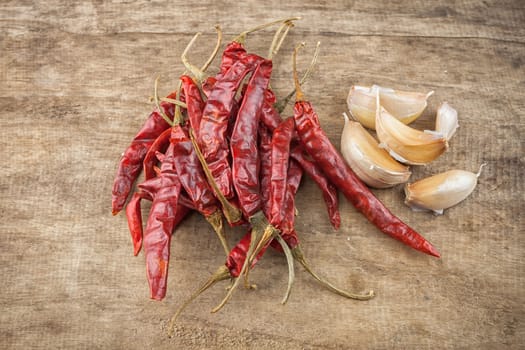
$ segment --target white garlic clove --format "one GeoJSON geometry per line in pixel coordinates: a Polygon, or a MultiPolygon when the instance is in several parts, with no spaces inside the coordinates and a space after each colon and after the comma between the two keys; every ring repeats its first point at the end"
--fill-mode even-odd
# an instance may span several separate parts
{"type": "Polygon", "coordinates": [[[353,118],[360,122],[366,127],[370,129],[375,129],[376,99],[377,93],[380,93],[381,103],[388,112],[404,123],[407,124],[418,118],[427,106],[427,99],[434,93],[432,91],[426,94],[415,92],[400,91],[389,88],[381,87],[376,84],[371,87],[357,86],[352,86],[347,99],[348,108],[353,118]]]}
{"type": "Polygon", "coordinates": [[[376,100],[378,100],[376,114],[376,127],[377,135],[380,141],[380,147],[386,148],[392,157],[399,161],[407,164],[420,165],[427,164],[438,157],[447,150],[448,146],[447,140],[438,132],[425,130],[425,131],[416,130],[404,124],[394,117],[379,104],[379,93],[376,100]]]}
{"type": "Polygon", "coordinates": [[[436,131],[441,132],[448,142],[454,134],[459,125],[458,124],[458,115],[456,110],[450,106],[447,102],[443,102],[440,106],[437,111],[436,122],[436,131]]]}
{"type": "Polygon", "coordinates": [[[371,187],[380,188],[387,188],[407,181],[411,174],[409,168],[397,162],[384,150],[380,148],[377,142],[363,127],[359,122],[351,121],[344,112],[345,123],[341,137],[341,152],[344,158],[352,169],[361,180],[371,187]]]}
{"type": "Polygon", "coordinates": [[[432,211],[437,215],[443,214],[443,210],[451,207],[459,203],[469,196],[477,185],[477,181],[484,163],[477,174],[468,171],[460,170],[452,170],[429,177],[410,184],[405,184],[405,204],[415,210],[428,210],[432,211]]]}

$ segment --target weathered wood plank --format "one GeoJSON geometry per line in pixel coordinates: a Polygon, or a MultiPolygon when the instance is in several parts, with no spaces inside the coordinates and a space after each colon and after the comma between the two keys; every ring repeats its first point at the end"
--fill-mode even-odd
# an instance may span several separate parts
{"type": "MultiPolygon", "coordinates": [[[[4,165],[0,171],[0,218],[2,222],[0,269],[5,284],[0,295],[0,347],[5,348],[256,348],[260,349],[417,348],[518,348],[525,340],[524,260],[523,219],[523,141],[525,105],[522,92],[525,86],[523,8],[521,2],[397,2],[310,2],[299,4],[245,2],[229,5],[224,2],[186,6],[153,1],[128,3],[55,1],[36,4],[32,1],[5,1],[0,4],[0,156],[4,165]],[[341,285],[361,292],[373,287],[378,296],[367,304],[344,300],[323,290],[298,267],[292,297],[286,306],[278,305],[287,280],[284,258],[271,251],[251,275],[259,288],[255,291],[239,290],[220,314],[208,313],[224,294],[225,283],[207,292],[181,316],[176,339],[165,339],[162,328],[176,307],[222,262],[222,250],[203,219],[192,214],[174,236],[167,300],[160,303],[149,301],[142,256],[133,258],[124,216],[110,216],[110,187],[119,156],[152,107],[147,101],[155,75],[162,74],[162,91],[167,93],[182,70],[177,63],[182,50],[195,31],[205,32],[190,56],[196,61],[207,55],[216,36],[208,27],[221,22],[229,35],[258,23],[293,14],[303,15],[276,59],[273,86],[280,97],[291,89],[290,49],[302,39],[309,44],[301,53],[299,67],[307,67],[316,40],[322,42],[318,67],[304,91],[317,107],[323,126],[333,143],[338,146],[346,95],[351,84],[381,84],[403,89],[436,90],[427,111],[414,126],[430,129],[437,105],[445,99],[459,111],[460,125],[449,152],[428,166],[414,169],[413,180],[454,167],[473,171],[486,162],[477,190],[464,202],[439,217],[409,211],[403,204],[402,188],[375,192],[393,211],[428,237],[444,255],[438,260],[416,253],[378,232],[341,197],[342,227],[337,233],[331,228],[318,190],[310,180],[304,180],[299,193],[297,226],[307,255],[319,271],[341,285]]],[[[249,48],[264,55],[271,40],[271,31],[249,37],[249,48]]],[[[231,229],[231,244],[244,232],[231,229]]]]}

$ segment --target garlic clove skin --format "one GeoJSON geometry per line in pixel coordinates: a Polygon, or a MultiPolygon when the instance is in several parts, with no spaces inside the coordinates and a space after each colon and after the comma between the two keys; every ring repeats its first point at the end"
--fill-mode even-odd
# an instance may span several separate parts
{"type": "Polygon", "coordinates": [[[377,135],[380,141],[380,146],[389,151],[390,155],[397,160],[406,164],[421,165],[427,164],[441,155],[448,149],[448,143],[441,133],[427,130],[423,131],[414,129],[404,124],[389,113],[379,104],[379,93],[376,97],[378,101],[376,113],[376,129],[377,135]]]}
{"type": "Polygon", "coordinates": [[[427,99],[434,93],[432,91],[426,94],[415,92],[411,92],[396,90],[375,85],[368,87],[355,85],[351,87],[347,100],[348,108],[353,118],[358,121],[366,127],[375,130],[376,98],[378,92],[381,99],[381,103],[388,112],[404,123],[407,124],[418,118],[427,106],[427,99]]]}
{"type": "Polygon", "coordinates": [[[454,134],[459,126],[458,123],[458,115],[456,110],[450,106],[447,102],[443,102],[440,106],[437,111],[436,122],[436,131],[440,132],[448,141],[454,134]]]}
{"type": "Polygon", "coordinates": [[[415,210],[428,210],[432,211],[437,215],[443,214],[443,210],[451,207],[459,203],[469,196],[477,185],[477,181],[484,163],[477,174],[468,171],[460,170],[452,170],[422,179],[414,183],[405,185],[405,204],[415,210]]]}
{"type": "Polygon", "coordinates": [[[359,122],[351,121],[344,112],[345,123],[341,137],[341,152],[345,160],[360,179],[370,187],[379,188],[387,188],[407,181],[411,174],[409,168],[395,161],[385,150],[380,148],[377,142],[364,128],[359,122]]]}

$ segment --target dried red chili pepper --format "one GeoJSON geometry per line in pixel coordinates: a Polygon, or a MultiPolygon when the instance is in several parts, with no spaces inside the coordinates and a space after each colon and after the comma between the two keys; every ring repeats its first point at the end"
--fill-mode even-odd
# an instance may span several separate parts
{"type": "Polygon", "coordinates": [[[181,189],[181,185],[175,170],[174,163],[174,148],[170,145],[166,151],[165,158],[161,165],[160,185],[154,195],[143,239],[143,245],[145,253],[147,275],[152,299],[160,300],[164,298],[166,291],[171,236],[175,226],[179,205],[178,200],[181,189]]]}
{"type": "Polygon", "coordinates": [[[296,90],[296,101],[294,107],[294,116],[297,132],[304,148],[322,170],[329,179],[366,218],[383,232],[413,248],[422,252],[438,257],[441,255],[430,243],[414,230],[391,213],[373,194],[367,186],[363,184],[343,159],[331,143],[319,124],[317,115],[310,102],[306,101],[300,87],[295,66],[296,47],[294,54],[294,79],[296,90]]]}
{"type": "Polygon", "coordinates": [[[257,137],[260,112],[264,98],[264,93],[266,90],[270,79],[272,68],[272,62],[264,59],[257,67],[249,81],[246,93],[239,110],[234,129],[230,140],[230,144],[232,157],[232,164],[233,184],[237,193],[242,211],[246,218],[252,217],[257,211],[261,210],[261,203],[259,177],[259,171],[260,167],[257,143],[257,137]]]}
{"type": "Polygon", "coordinates": [[[291,149],[291,157],[295,159],[300,164],[302,168],[317,185],[321,190],[328,212],[331,224],[337,230],[340,226],[341,219],[338,205],[339,203],[337,189],[333,184],[328,181],[324,174],[315,163],[308,159],[304,153],[303,148],[299,145],[296,146],[291,149]]]}
{"type": "Polygon", "coordinates": [[[270,201],[271,205],[269,219],[271,224],[280,229],[284,221],[285,211],[283,207],[288,189],[287,184],[288,179],[287,176],[289,162],[290,148],[290,144],[294,129],[294,119],[291,117],[282,122],[273,132],[271,144],[272,148],[271,160],[272,164],[271,170],[270,197],[270,201]]]}
{"type": "MultiPolygon", "coordinates": [[[[149,116],[139,132],[136,135],[131,143],[122,155],[113,185],[112,194],[112,212],[114,216],[123,208],[131,190],[133,185],[142,169],[143,161],[147,151],[160,134],[170,126],[164,119],[159,111],[154,111],[149,116]]],[[[166,103],[161,103],[162,112],[170,118],[173,118],[173,105],[166,103]]],[[[167,97],[175,97],[173,93],[167,97]]]]}
{"type": "Polygon", "coordinates": [[[281,232],[281,236],[291,249],[295,248],[299,243],[294,227],[296,211],[295,204],[295,197],[299,187],[303,174],[303,170],[300,166],[294,159],[290,159],[287,174],[287,189],[283,207],[283,215],[281,223],[276,226],[281,232]]]}

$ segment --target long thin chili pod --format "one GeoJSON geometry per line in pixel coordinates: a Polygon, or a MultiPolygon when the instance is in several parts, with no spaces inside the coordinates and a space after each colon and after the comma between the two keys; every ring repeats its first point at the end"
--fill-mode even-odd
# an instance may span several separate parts
{"type": "MultiPolygon", "coordinates": [[[[161,111],[153,111],[149,116],[140,130],[136,135],[121,157],[113,185],[112,192],[112,212],[114,216],[123,208],[130,193],[133,185],[142,170],[143,161],[148,149],[162,132],[170,126],[164,119],[160,113],[163,113],[169,117],[173,118],[173,105],[166,103],[160,103],[161,111]]],[[[173,95],[168,96],[173,98],[173,95]]]]}
{"type": "Polygon", "coordinates": [[[297,192],[303,175],[303,171],[299,164],[294,159],[290,159],[287,174],[287,188],[286,195],[284,199],[282,221],[278,224],[277,228],[281,231],[281,235],[283,238],[292,249],[298,245],[298,239],[294,227],[296,213],[295,198],[297,192]]]}
{"type": "Polygon", "coordinates": [[[288,189],[287,184],[288,179],[287,176],[290,151],[290,144],[294,129],[294,119],[291,117],[282,122],[273,132],[271,144],[272,146],[271,163],[270,204],[271,206],[269,218],[271,224],[278,228],[283,224],[285,212],[283,207],[288,189]]]}
{"type": "Polygon", "coordinates": [[[342,158],[319,125],[318,118],[310,102],[306,101],[298,80],[295,59],[299,46],[294,52],[294,79],[296,91],[296,101],[294,107],[294,116],[297,132],[304,148],[322,170],[327,177],[366,218],[383,232],[417,250],[433,256],[440,257],[439,253],[428,241],[389,211],[373,194],[369,189],[355,174],[342,158]]]}
{"type": "Polygon", "coordinates": [[[250,79],[245,96],[239,110],[235,125],[230,141],[230,145],[232,156],[232,162],[233,184],[238,195],[241,206],[244,216],[248,218],[254,215],[257,211],[261,210],[261,204],[259,177],[259,173],[260,165],[258,152],[257,137],[260,112],[264,99],[264,93],[269,83],[272,69],[272,63],[268,60],[263,60],[258,66],[250,79]]]}
{"type": "Polygon", "coordinates": [[[339,229],[341,221],[339,209],[339,202],[337,189],[326,177],[319,167],[315,163],[308,159],[304,152],[303,148],[299,145],[296,146],[291,149],[291,157],[296,160],[307,174],[318,186],[322,193],[324,201],[326,205],[330,221],[332,225],[335,229],[339,229]]]}
{"type": "Polygon", "coordinates": [[[154,195],[143,239],[143,245],[145,253],[147,275],[152,299],[160,300],[164,298],[166,291],[171,235],[175,227],[175,220],[177,216],[178,198],[181,191],[181,185],[173,165],[173,147],[169,146],[166,153],[166,157],[161,166],[160,185],[157,192],[154,195]]]}

